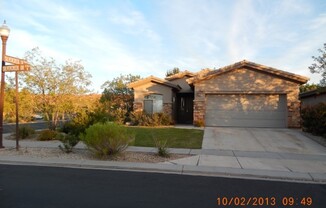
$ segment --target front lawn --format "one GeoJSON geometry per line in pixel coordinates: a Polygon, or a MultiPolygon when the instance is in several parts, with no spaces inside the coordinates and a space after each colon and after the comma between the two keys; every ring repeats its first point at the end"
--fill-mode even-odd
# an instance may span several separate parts
{"type": "Polygon", "coordinates": [[[203,134],[203,130],[191,129],[183,129],[167,127],[160,128],[156,127],[128,127],[128,130],[134,132],[135,136],[135,141],[129,145],[136,146],[151,147],[155,147],[154,138],[165,141],[166,139],[168,148],[181,148],[200,149],[202,145],[203,134]]]}

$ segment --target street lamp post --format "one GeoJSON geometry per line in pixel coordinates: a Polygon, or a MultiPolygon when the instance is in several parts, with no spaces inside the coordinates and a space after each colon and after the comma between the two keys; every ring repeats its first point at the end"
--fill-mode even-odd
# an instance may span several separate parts
{"type": "Polygon", "coordinates": [[[6,54],[6,44],[10,33],[10,29],[9,28],[6,24],[6,22],[5,20],[3,24],[0,28],[0,34],[2,41],[2,58],[1,77],[1,82],[0,101],[0,148],[4,148],[3,143],[3,118],[4,100],[5,81],[5,71],[4,73],[3,68],[5,65],[5,61],[4,61],[6,54]]]}

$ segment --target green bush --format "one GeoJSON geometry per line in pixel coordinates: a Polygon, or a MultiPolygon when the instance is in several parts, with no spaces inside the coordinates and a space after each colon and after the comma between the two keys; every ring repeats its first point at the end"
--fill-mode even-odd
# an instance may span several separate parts
{"type": "Polygon", "coordinates": [[[60,131],[66,134],[69,134],[74,135],[78,137],[81,133],[84,133],[87,126],[85,123],[85,125],[83,124],[76,123],[72,121],[67,121],[69,122],[65,122],[62,127],[60,131]]]}
{"type": "Polygon", "coordinates": [[[171,116],[168,115],[164,113],[155,113],[150,115],[143,112],[134,112],[130,114],[130,118],[132,125],[139,126],[165,126],[173,124],[173,120],[172,120],[171,116]]]}
{"type": "Polygon", "coordinates": [[[306,131],[311,133],[315,135],[326,136],[326,104],[324,103],[320,103],[318,104],[313,106],[309,106],[302,109],[301,112],[302,123],[303,131],[306,131]]]}
{"type": "Polygon", "coordinates": [[[42,131],[41,131],[37,139],[40,141],[44,141],[55,140],[57,135],[57,132],[52,130],[44,130],[42,131]]]}
{"type": "Polygon", "coordinates": [[[67,134],[71,134],[77,136],[77,137],[81,134],[85,133],[85,130],[90,126],[95,123],[99,122],[103,123],[107,122],[107,118],[105,112],[100,109],[97,110],[93,112],[82,111],[76,114],[72,120],[64,123],[61,129],[61,132],[63,132],[67,134]]]}
{"type": "Polygon", "coordinates": [[[35,134],[35,130],[29,126],[20,126],[18,130],[18,135],[20,139],[25,139],[29,137],[34,134],[35,134]]]}
{"type": "Polygon", "coordinates": [[[103,124],[101,123],[97,123],[87,128],[84,135],[82,135],[82,140],[87,146],[96,156],[101,158],[105,158],[109,156],[114,155],[123,151],[127,148],[129,143],[134,137],[127,129],[126,127],[113,123],[107,123],[103,124]]]}
{"type": "Polygon", "coordinates": [[[59,147],[63,152],[68,153],[72,152],[73,148],[77,145],[79,141],[79,137],[75,135],[71,134],[58,134],[57,137],[62,143],[62,145],[59,145],[59,147]]]}

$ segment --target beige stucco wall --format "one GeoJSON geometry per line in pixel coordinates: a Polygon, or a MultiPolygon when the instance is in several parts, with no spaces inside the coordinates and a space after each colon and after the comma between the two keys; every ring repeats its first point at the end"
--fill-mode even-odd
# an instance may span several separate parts
{"type": "Polygon", "coordinates": [[[309,106],[315,105],[321,103],[326,103],[326,93],[324,94],[320,94],[308,97],[301,98],[302,107],[305,107],[311,105],[309,106]]]}
{"type": "Polygon", "coordinates": [[[192,92],[192,90],[188,83],[187,83],[186,79],[190,78],[186,76],[184,77],[179,79],[171,80],[170,82],[176,85],[179,85],[182,89],[178,92],[192,92]]]}
{"type": "Polygon", "coordinates": [[[254,70],[241,68],[233,71],[222,74],[207,80],[203,80],[195,84],[194,118],[194,123],[197,120],[205,120],[205,104],[206,94],[213,93],[242,93],[240,92],[247,93],[264,93],[287,94],[288,119],[288,127],[300,127],[300,101],[298,100],[299,88],[299,84],[294,82],[289,81],[272,75],[254,70]]]}
{"type": "Polygon", "coordinates": [[[158,94],[163,95],[163,103],[172,103],[172,95],[173,93],[171,87],[170,87],[163,85],[150,82],[150,83],[145,84],[134,88],[134,102],[143,102],[144,96],[151,94],[158,94]]]}
{"type": "Polygon", "coordinates": [[[137,87],[134,87],[134,111],[142,111],[144,103],[143,105],[144,98],[146,95],[155,94],[159,94],[163,96],[163,112],[173,116],[173,99],[172,99],[175,95],[175,94],[172,89],[173,88],[164,85],[150,82],[150,83],[145,84],[137,87]]]}

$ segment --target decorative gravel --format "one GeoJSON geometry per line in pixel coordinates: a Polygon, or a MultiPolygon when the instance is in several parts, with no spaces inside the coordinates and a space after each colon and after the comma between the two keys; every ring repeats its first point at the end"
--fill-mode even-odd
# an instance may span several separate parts
{"type": "MultiPolygon", "coordinates": [[[[83,149],[76,149],[71,153],[67,154],[62,151],[58,148],[35,148],[26,147],[18,149],[20,150],[18,151],[14,148],[8,148],[0,149],[0,156],[19,156],[33,158],[51,158],[83,160],[102,160],[95,157],[90,151],[83,149]]],[[[125,152],[112,157],[108,158],[104,160],[117,161],[135,162],[154,163],[164,162],[166,161],[178,159],[191,156],[190,155],[176,154],[172,154],[167,158],[158,156],[154,153],[134,152],[125,152]]]]}

